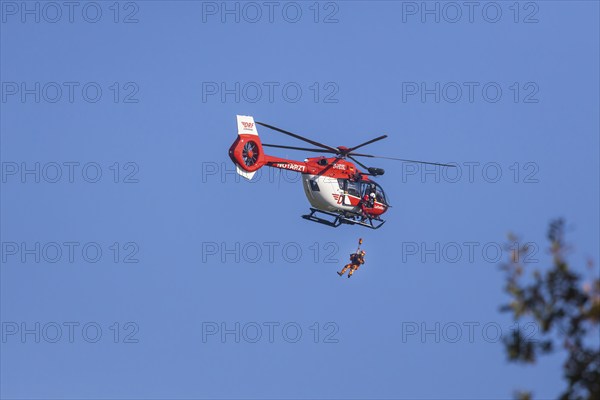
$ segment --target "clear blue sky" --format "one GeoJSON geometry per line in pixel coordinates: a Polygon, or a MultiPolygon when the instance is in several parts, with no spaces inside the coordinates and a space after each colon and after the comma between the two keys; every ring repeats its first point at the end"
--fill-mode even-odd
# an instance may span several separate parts
{"type": "MultiPolygon", "coordinates": [[[[422,2],[279,3],[271,10],[261,2],[249,6],[239,3],[239,23],[234,14],[221,15],[222,2],[160,1],[121,2],[117,10],[112,2],[78,3],[73,9],[39,5],[39,22],[35,22],[35,2],[2,2],[1,47],[2,266],[1,271],[1,397],[18,398],[509,398],[516,389],[532,389],[537,398],[553,398],[561,391],[562,354],[541,359],[537,366],[508,365],[501,343],[494,340],[496,326],[508,333],[513,322],[497,308],[507,300],[493,251],[511,230],[539,246],[537,267],[548,265],[545,237],[548,222],[558,216],[567,218],[575,268],[582,270],[587,257],[599,262],[599,6],[595,1],[521,3],[516,11],[513,2],[484,3],[471,10],[429,1],[428,8],[439,7],[440,16],[422,14],[422,2]],[[350,146],[386,132],[390,138],[367,148],[370,153],[460,164],[464,175],[455,183],[430,175],[410,174],[414,166],[382,160],[370,164],[387,170],[379,180],[392,202],[387,224],[377,231],[345,226],[335,230],[300,219],[309,206],[294,175],[265,175],[256,183],[235,182],[227,151],[236,136],[235,114],[245,114],[335,146],[350,146]],[[351,280],[335,274],[362,236],[368,262],[351,280]],[[224,322],[229,330],[239,323],[241,338],[210,333],[224,322]],[[464,243],[477,242],[472,260],[464,243]],[[239,262],[227,251],[239,244],[239,262]],[[39,169],[39,184],[34,173],[22,175],[23,169],[39,169]],[[263,336],[252,344],[258,324],[263,336]],[[474,165],[473,180],[469,181],[467,165],[474,165]],[[103,252],[96,263],[91,262],[98,248],[103,252]],[[296,326],[303,335],[293,344],[296,326]],[[453,261],[457,245],[464,253],[453,261]],[[98,326],[103,334],[92,344],[98,326]],[[496,168],[503,175],[493,184],[496,168]],[[269,341],[269,322],[275,331],[269,341]]],[[[265,143],[300,144],[260,128],[265,143]]],[[[275,155],[304,159],[305,153],[273,151],[275,155]]]]}

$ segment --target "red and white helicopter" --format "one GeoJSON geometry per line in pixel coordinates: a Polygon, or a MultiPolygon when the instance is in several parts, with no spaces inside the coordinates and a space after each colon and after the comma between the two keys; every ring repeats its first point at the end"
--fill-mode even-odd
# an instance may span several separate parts
{"type": "Polygon", "coordinates": [[[386,134],[350,148],[342,146],[332,147],[262,122],[255,122],[252,116],[237,115],[238,136],[229,150],[229,155],[236,166],[237,173],[250,180],[257,170],[264,166],[301,172],[304,190],[310,205],[310,213],[301,217],[308,220],[336,227],[342,224],[356,224],[375,229],[380,227],[386,222],[380,218],[390,207],[389,201],[380,185],[368,177],[382,175],[385,171],[379,168],[368,167],[354,157],[381,158],[409,162],[454,167],[453,165],[426,162],[370,155],[356,152],[359,148],[386,138],[386,134]],[[257,124],[308,143],[319,148],[308,148],[261,143],[257,129],[257,124]],[[303,161],[297,161],[266,155],[262,147],[276,148],[333,154],[329,157],[323,156],[308,158],[303,161]],[[351,160],[369,172],[363,172],[347,159],[351,160]],[[331,219],[318,216],[323,213],[331,219]]]}

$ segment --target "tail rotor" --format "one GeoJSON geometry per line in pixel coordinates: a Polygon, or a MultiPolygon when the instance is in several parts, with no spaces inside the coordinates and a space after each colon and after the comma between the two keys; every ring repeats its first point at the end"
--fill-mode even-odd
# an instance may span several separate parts
{"type": "Polygon", "coordinates": [[[238,174],[249,180],[254,176],[255,172],[265,164],[265,157],[260,139],[257,132],[256,125],[252,116],[247,116],[237,115],[238,137],[229,149],[229,156],[236,166],[236,170],[238,174]]]}

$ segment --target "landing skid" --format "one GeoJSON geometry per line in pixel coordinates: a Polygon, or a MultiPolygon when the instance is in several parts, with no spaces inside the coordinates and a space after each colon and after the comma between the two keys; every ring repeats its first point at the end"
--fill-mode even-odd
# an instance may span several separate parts
{"type": "Polygon", "coordinates": [[[321,210],[310,208],[310,214],[302,215],[302,218],[333,227],[338,227],[343,224],[356,225],[360,225],[372,229],[379,229],[386,221],[376,218],[368,218],[368,223],[361,220],[361,216],[356,214],[348,214],[344,215],[321,210]],[[334,218],[330,220],[314,215],[320,213],[334,218]]]}

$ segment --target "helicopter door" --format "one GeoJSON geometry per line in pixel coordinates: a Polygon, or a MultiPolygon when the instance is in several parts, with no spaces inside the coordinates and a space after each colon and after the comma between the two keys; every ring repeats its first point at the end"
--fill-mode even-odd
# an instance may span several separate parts
{"type": "Polygon", "coordinates": [[[343,195],[342,200],[342,204],[347,206],[351,206],[352,205],[350,200],[347,195],[343,195]]]}
{"type": "Polygon", "coordinates": [[[340,203],[343,205],[351,205],[350,199],[348,198],[347,193],[347,180],[345,179],[338,178],[337,180],[340,191],[339,191],[341,199],[340,203]]]}
{"type": "Polygon", "coordinates": [[[361,182],[360,195],[361,193],[361,201],[365,201],[365,198],[370,199],[366,201],[365,206],[367,209],[371,209],[374,207],[374,203],[371,200],[370,194],[375,191],[375,185],[369,182],[361,182]]]}
{"type": "Polygon", "coordinates": [[[346,195],[344,196],[344,200],[343,204],[346,205],[352,205],[352,203],[349,197],[350,196],[360,199],[361,197],[361,193],[360,182],[356,182],[351,180],[345,179],[345,189],[344,191],[346,195]]]}

